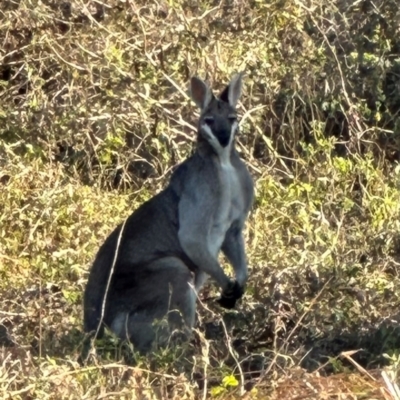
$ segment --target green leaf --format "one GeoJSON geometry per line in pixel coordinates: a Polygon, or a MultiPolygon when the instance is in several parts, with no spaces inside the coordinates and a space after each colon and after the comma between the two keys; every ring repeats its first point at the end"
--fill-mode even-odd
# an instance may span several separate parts
{"type": "Polygon", "coordinates": [[[222,383],[224,387],[237,387],[239,383],[237,379],[232,375],[230,375],[223,378],[222,383]]]}
{"type": "Polygon", "coordinates": [[[216,386],[216,387],[211,388],[210,392],[211,394],[211,396],[215,397],[219,396],[227,391],[226,390],[224,387],[220,386],[216,386]]]}

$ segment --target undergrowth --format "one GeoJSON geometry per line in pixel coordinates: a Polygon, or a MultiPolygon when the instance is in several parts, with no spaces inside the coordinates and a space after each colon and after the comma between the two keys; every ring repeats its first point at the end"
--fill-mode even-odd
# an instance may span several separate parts
{"type": "Polygon", "coordinates": [[[300,1],[107,1],[3,0],[0,12],[0,340],[0,397],[14,399],[95,399],[216,398],[293,399],[298,398],[397,399],[381,375],[395,382],[399,371],[400,330],[400,183],[398,114],[400,110],[398,87],[399,62],[398,5],[394,0],[347,2],[318,0],[300,1]],[[128,344],[120,344],[110,333],[87,353],[82,328],[82,296],[92,258],[107,235],[139,205],[166,185],[172,169],[192,152],[197,114],[186,93],[189,76],[207,77],[213,87],[220,88],[240,69],[246,72],[238,148],[256,182],[256,200],[246,229],[246,246],[251,274],[244,298],[232,312],[216,306],[217,289],[210,282],[199,298],[198,320],[192,341],[178,348],[169,347],[141,359],[128,344]]]}

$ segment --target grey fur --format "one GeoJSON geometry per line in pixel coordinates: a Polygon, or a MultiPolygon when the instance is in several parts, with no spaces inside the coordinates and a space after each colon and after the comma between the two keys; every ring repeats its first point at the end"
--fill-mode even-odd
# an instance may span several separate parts
{"type": "MultiPolygon", "coordinates": [[[[220,304],[230,309],[242,295],[248,276],[247,265],[242,231],[253,201],[254,191],[252,179],[246,167],[235,150],[234,143],[237,126],[235,106],[240,96],[242,74],[237,74],[217,99],[212,93],[209,87],[198,78],[191,78],[191,97],[202,110],[199,121],[196,151],[175,170],[167,187],[132,213],[127,220],[123,231],[118,255],[106,299],[103,322],[119,337],[131,340],[137,349],[144,353],[150,350],[155,336],[153,325],[154,320],[163,318],[167,313],[170,328],[184,329],[189,333],[195,322],[196,298],[192,285],[199,291],[209,275],[222,289],[220,304]],[[232,282],[224,272],[218,260],[220,249],[226,255],[234,269],[236,280],[232,282]]],[[[100,248],[90,272],[84,296],[84,328],[86,332],[96,331],[101,318],[102,305],[121,228],[121,224],[111,234],[100,248]]]]}

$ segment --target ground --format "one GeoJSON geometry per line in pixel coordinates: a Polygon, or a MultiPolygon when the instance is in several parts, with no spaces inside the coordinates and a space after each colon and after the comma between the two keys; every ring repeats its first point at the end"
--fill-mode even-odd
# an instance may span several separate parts
{"type": "Polygon", "coordinates": [[[210,398],[233,399],[400,399],[397,385],[400,361],[400,168],[398,163],[400,151],[398,75],[400,71],[397,0],[363,1],[350,4],[339,1],[184,1],[65,1],[3,0],[0,21],[0,299],[0,397],[14,399],[121,399],[210,398]],[[127,343],[121,344],[109,334],[86,352],[82,330],[82,295],[93,258],[107,234],[143,202],[167,184],[172,169],[191,153],[198,112],[186,93],[191,75],[207,78],[217,92],[239,70],[245,70],[244,93],[239,106],[242,127],[237,146],[254,179],[257,197],[246,227],[246,247],[251,275],[245,295],[233,311],[222,310],[216,303],[219,292],[210,281],[199,298],[198,320],[192,341],[177,348],[172,346],[141,359],[127,343]]]}

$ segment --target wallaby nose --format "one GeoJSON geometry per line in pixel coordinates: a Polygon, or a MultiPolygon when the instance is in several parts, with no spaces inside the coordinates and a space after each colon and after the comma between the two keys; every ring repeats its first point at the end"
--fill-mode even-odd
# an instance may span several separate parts
{"type": "Polygon", "coordinates": [[[231,134],[228,130],[225,130],[218,132],[217,138],[222,147],[226,147],[229,143],[230,139],[230,134],[231,134]]]}

